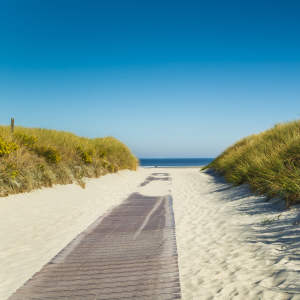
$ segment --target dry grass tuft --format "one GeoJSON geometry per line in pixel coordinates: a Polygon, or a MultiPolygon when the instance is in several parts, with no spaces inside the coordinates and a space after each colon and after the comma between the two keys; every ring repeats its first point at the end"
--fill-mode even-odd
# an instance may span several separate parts
{"type": "Polygon", "coordinates": [[[256,135],[252,135],[241,140],[227,149],[204,169],[211,168],[217,170],[219,174],[224,175],[227,181],[239,185],[243,183],[249,183],[253,191],[259,194],[266,194],[270,197],[279,196],[287,201],[287,207],[300,201],[300,120],[276,125],[271,129],[256,135]]]}
{"type": "Polygon", "coordinates": [[[91,178],[96,177],[124,169],[136,170],[138,164],[138,160],[125,145],[112,137],[99,138],[91,139],[77,136],[74,134],[67,132],[35,128],[28,128],[17,126],[13,135],[9,126],[0,126],[0,196],[5,196],[18,193],[26,192],[43,187],[50,187],[54,184],[65,184],[76,182],[84,188],[85,184],[82,178],[87,177],[91,178]]]}

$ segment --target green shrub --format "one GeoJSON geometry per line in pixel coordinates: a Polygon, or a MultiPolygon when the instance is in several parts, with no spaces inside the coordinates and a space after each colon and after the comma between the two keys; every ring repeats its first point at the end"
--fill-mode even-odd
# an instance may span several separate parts
{"type": "Polygon", "coordinates": [[[9,141],[5,141],[3,137],[0,136],[0,157],[7,155],[13,152],[14,152],[19,149],[19,146],[15,143],[9,141]]]}
{"type": "Polygon", "coordinates": [[[10,177],[13,179],[15,179],[16,176],[20,175],[18,171],[19,170],[14,170],[14,171],[10,173],[10,177]]]}
{"type": "Polygon", "coordinates": [[[18,140],[20,144],[28,148],[33,151],[37,154],[45,158],[48,163],[59,163],[61,159],[60,155],[59,157],[59,152],[54,148],[50,146],[38,146],[36,145],[37,141],[36,137],[32,135],[29,135],[23,132],[17,132],[13,135],[16,140],[18,140]]]}
{"type": "Polygon", "coordinates": [[[8,170],[13,169],[17,166],[14,164],[8,164],[5,168],[5,170],[8,170]]]}
{"type": "Polygon", "coordinates": [[[13,136],[14,136],[14,138],[18,140],[20,144],[21,144],[28,147],[34,147],[37,141],[37,138],[31,135],[27,135],[26,133],[19,132],[15,132],[13,136]]]}
{"type": "Polygon", "coordinates": [[[84,150],[82,146],[78,145],[76,149],[77,149],[83,161],[83,162],[87,164],[92,163],[92,155],[94,154],[94,150],[92,149],[90,149],[84,150]]]}
{"type": "Polygon", "coordinates": [[[45,146],[37,147],[36,145],[35,150],[38,155],[39,155],[44,157],[48,163],[59,163],[61,159],[60,155],[59,157],[59,152],[54,148],[49,146],[45,146]]]}
{"type": "Polygon", "coordinates": [[[99,157],[103,159],[104,158],[106,157],[107,153],[106,151],[101,150],[99,154],[99,157]]]}
{"type": "Polygon", "coordinates": [[[43,170],[45,170],[45,164],[37,164],[37,168],[43,170]]]}

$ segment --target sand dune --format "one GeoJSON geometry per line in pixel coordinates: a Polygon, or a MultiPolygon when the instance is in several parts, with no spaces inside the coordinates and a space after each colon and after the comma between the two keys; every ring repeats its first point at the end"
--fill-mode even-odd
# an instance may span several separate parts
{"type": "MultiPolygon", "coordinates": [[[[281,202],[274,204],[265,202],[265,197],[254,197],[245,186],[232,188],[221,179],[206,173],[199,173],[199,168],[177,169],[140,169],[136,172],[123,171],[118,174],[111,174],[97,179],[87,180],[87,186],[85,190],[75,185],[59,186],[49,189],[44,189],[25,194],[15,195],[0,199],[0,258],[0,299],[6,299],[19,287],[81,232],[112,206],[117,205],[132,192],[139,190],[139,185],[152,172],[169,172],[173,179],[171,186],[174,203],[181,286],[183,299],[300,299],[300,267],[299,208],[295,207],[292,211],[284,211],[281,202]]],[[[169,190],[162,190],[158,183],[154,183],[144,188],[145,193],[150,195],[169,193],[169,190]]]]}

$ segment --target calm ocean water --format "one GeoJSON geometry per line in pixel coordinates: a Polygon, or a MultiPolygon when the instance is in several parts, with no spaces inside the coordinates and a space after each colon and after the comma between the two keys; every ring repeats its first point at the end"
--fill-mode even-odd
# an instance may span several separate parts
{"type": "Polygon", "coordinates": [[[204,166],[210,163],[214,158],[157,158],[153,159],[143,158],[144,159],[139,159],[140,161],[140,166],[143,167],[156,167],[154,166],[163,167],[185,167],[204,166]]]}

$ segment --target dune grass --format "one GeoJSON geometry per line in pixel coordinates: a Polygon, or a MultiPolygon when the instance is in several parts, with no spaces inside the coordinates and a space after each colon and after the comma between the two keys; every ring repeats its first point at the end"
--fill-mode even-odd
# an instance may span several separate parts
{"type": "Polygon", "coordinates": [[[300,202],[300,120],[286,123],[277,124],[271,129],[256,135],[249,136],[239,141],[232,146],[228,148],[219,156],[202,170],[211,168],[217,171],[220,175],[224,175],[227,181],[236,185],[246,183],[250,184],[253,191],[259,194],[266,194],[270,197],[279,196],[287,201],[287,207],[293,204],[300,202]]]}
{"type": "Polygon", "coordinates": [[[0,126],[0,196],[4,196],[17,193],[26,192],[43,187],[50,187],[54,184],[66,184],[74,182],[85,188],[84,177],[92,178],[111,173],[124,169],[136,170],[138,164],[138,160],[125,145],[112,137],[108,137],[91,139],[77,136],[73,133],[60,131],[16,126],[13,134],[9,126],[0,126]]]}

